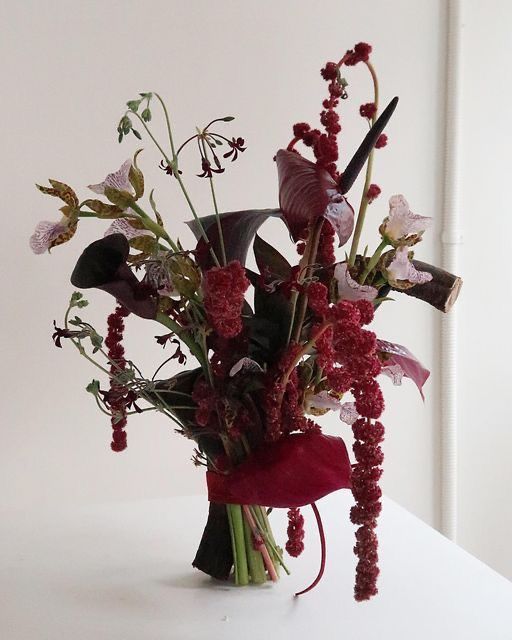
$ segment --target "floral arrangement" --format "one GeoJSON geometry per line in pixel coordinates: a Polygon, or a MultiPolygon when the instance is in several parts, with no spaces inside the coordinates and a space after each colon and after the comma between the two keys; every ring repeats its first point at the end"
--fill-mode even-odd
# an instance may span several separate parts
{"type": "Polygon", "coordinates": [[[287,572],[282,548],[276,543],[268,517],[273,508],[288,508],[287,554],[296,557],[304,550],[304,521],[300,507],[312,505],[322,542],[321,568],[316,579],[302,594],[318,584],[325,564],[325,539],[317,501],[334,490],[351,488],[355,501],[349,516],[356,527],[354,551],[357,557],[355,599],[364,601],[377,593],[378,561],[376,526],[381,507],[379,480],[382,472],[384,427],[380,420],[385,405],[378,377],[388,375],[398,386],[404,376],[412,379],[420,391],[429,373],[405,347],[380,340],[369,328],[376,311],[394,291],[416,297],[445,312],[453,305],[461,285],[460,278],[414,259],[413,248],[421,239],[431,219],[412,213],[403,195],[391,195],[388,211],[380,215],[379,237],[373,252],[358,246],[368,207],[377,201],[382,189],[372,181],[374,156],[389,143],[384,130],[399,101],[395,97],[379,115],[379,89],[369,44],[359,43],[337,62],[328,62],[320,71],[328,86],[320,115],[320,129],[301,121],[293,126],[293,139],[275,155],[279,187],[279,208],[220,213],[213,181],[246,151],[244,138],[225,136],[224,128],[234,117],[218,117],[177,146],[166,105],[157,93],[143,93],[129,102],[117,128],[119,143],[131,134],[139,140],[144,134],[156,148],[160,167],[182,193],[193,218],[189,225],[198,243],[188,249],[169,234],[151,191],[145,205],[145,178],[138,163],[140,150],[101,182],[88,187],[97,197],[80,201],[73,188],[55,179],[37,189],[64,202],[59,222],[39,222],[29,244],[38,255],[73,238],[83,218],[113,220],[102,237],[83,250],[70,279],[77,289],[100,288],[118,301],[107,321],[106,338],[78,314],[88,303],[81,292],[73,292],[61,326],[56,326],[52,337],[59,348],[66,339],[110,381],[106,388],[95,379],[86,388],[111,423],[111,449],[118,453],[127,448],[127,417],[155,410],[175,423],[177,431],[195,443],[193,463],[206,468],[210,512],[193,566],[220,580],[233,576],[237,585],[278,580],[280,568],[287,572]],[[339,104],[348,97],[344,70],[358,65],[370,72],[374,88],[372,100],[358,109],[369,131],[342,172],[338,166],[339,104]],[[123,335],[131,313],[164,326],[156,342],[171,353],[148,378],[124,352],[123,335]],[[198,176],[209,184],[213,215],[198,216],[179,165],[183,152],[195,146],[200,160],[198,176]],[[256,232],[269,216],[282,219],[299,254],[294,266],[256,232]],[[315,418],[334,411],[353,434],[353,463],[341,438],[323,434],[315,418]],[[155,102],[161,110],[168,132],[168,141],[157,140],[151,126],[155,102]],[[356,214],[347,196],[363,169],[366,175],[356,214]],[[169,379],[161,377],[165,365],[175,359],[183,370],[169,379]],[[252,243],[259,274],[244,266],[252,243]],[[335,244],[347,251],[337,259],[335,244]]]}

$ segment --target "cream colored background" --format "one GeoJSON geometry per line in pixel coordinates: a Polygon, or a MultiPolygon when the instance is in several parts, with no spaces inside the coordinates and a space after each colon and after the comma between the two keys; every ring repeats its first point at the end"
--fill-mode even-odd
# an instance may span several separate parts
{"type": "MultiPolygon", "coordinates": [[[[214,116],[237,115],[226,130],[246,138],[248,150],[217,182],[222,210],[277,206],[276,173],[272,154],[288,142],[292,123],[316,118],[326,88],[317,71],[360,39],[373,43],[383,102],[398,94],[401,101],[389,129],[390,145],[377,154],[375,176],[384,194],[370,209],[366,238],[372,247],[390,195],[404,192],[415,212],[434,216],[435,224],[418,250],[417,257],[434,263],[439,260],[441,211],[446,3],[439,0],[334,1],[312,2],[284,0],[234,1],[32,1],[1,3],[2,163],[3,226],[1,283],[3,292],[2,351],[1,504],[17,503],[27,510],[40,503],[135,499],[205,491],[202,473],[189,464],[193,446],[173,433],[172,425],[150,415],[133,420],[128,428],[129,449],[119,456],[109,451],[109,426],[83,389],[96,373],[69,346],[57,351],[50,340],[53,319],[60,320],[70,293],[69,275],[80,250],[103,232],[98,223],[84,220],[74,241],[48,255],[33,257],[26,242],[38,220],[55,218],[55,201],[38,193],[32,185],[53,176],[74,186],[85,199],[85,185],[99,181],[138,148],[134,137],[118,146],[115,129],[125,101],[141,91],[158,91],[168,99],[177,137],[183,139],[214,116]]],[[[512,575],[509,450],[512,443],[508,405],[508,367],[501,360],[510,353],[503,296],[508,294],[508,284],[488,288],[488,277],[508,274],[504,260],[511,231],[508,210],[508,142],[502,137],[511,95],[504,82],[504,60],[511,58],[506,32],[512,16],[508,1],[466,2],[467,26],[464,65],[464,224],[467,233],[461,274],[467,280],[459,306],[461,323],[460,540],[468,549],[505,574],[512,575]]],[[[381,310],[377,327],[380,337],[406,344],[432,372],[424,405],[410,382],[397,389],[383,381],[387,398],[384,489],[389,495],[434,526],[439,522],[439,314],[407,297],[381,310]]],[[[188,244],[192,238],[182,223],[190,216],[173,183],[156,166],[160,158],[146,141],[142,164],[170,230],[188,244]]],[[[358,67],[349,72],[351,98],[343,107],[342,163],[349,157],[366,130],[356,108],[371,98],[369,77],[358,67]]],[[[129,318],[128,354],[149,371],[163,355],[153,339],[160,327],[129,318]]],[[[113,301],[99,291],[88,296],[93,304],[83,313],[102,329],[113,301]]],[[[185,175],[202,214],[211,212],[206,184],[195,178],[193,162],[185,175]]],[[[292,257],[286,232],[279,224],[269,224],[263,233],[292,257]]],[[[346,430],[332,418],[329,429],[346,434],[346,430]]]]}

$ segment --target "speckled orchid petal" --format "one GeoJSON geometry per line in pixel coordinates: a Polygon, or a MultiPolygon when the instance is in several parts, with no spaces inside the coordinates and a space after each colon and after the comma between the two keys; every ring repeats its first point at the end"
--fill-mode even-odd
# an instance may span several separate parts
{"type": "Polygon", "coordinates": [[[308,398],[307,403],[307,408],[309,409],[332,410],[336,411],[340,409],[340,404],[339,400],[330,395],[327,391],[324,390],[308,398]]]}
{"type": "Polygon", "coordinates": [[[424,400],[423,386],[430,375],[430,373],[405,346],[378,339],[377,342],[377,347],[384,359],[384,363],[385,367],[392,366],[398,364],[403,371],[403,375],[413,380],[424,400]]]}
{"type": "Polygon", "coordinates": [[[387,271],[389,276],[392,281],[405,281],[414,284],[423,284],[432,280],[432,273],[418,271],[413,264],[409,257],[409,251],[407,246],[403,246],[396,249],[394,258],[388,266],[387,271]]]}
{"type": "Polygon", "coordinates": [[[408,202],[403,195],[393,195],[389,201],[389,215],[384,221],[382,229],[387,238],[395,242],[405,242],[408,237],[417,241],[417,236],[422,234],[431,224],[431,218],[418,215],[411,212],[408,202]]]}
{"type": "Polygon", "coordinates": [[[127,191],[134,194],[133,186],[130,184],[128,176],[132,165],[132,160],[130,159],[124,162],[118,171],[108,174],[104,181],[100,183],[92,185],[88,185],[88,188],[97,194],[104,195],[106,186],[122,191],[127,191]]]}
{"type": "Polygon", "coordinates": [[[232,377],[242,371],[246,372],[250,372],[254,373],[263,371],[262,367],[254,360],[248,357],[244,357],[234,364],[229,373],[229,376],[232,377]]]}
{"type": "Polygon", "coordinates": [[[341,405],[340,410],[340,419],[345,423],[351,426],[359,417],[359,413],[357,411],[355,407],[355,402],[346,402],[341,405]]]}
{"type": "Polygon", "coordinates": [[[338,190],[328,188],[327,192],[329,199],[329,203],[325,209],[324,216],[330,223],[338,235],[340,248],[346,243],[352,234],[354,226],[354,210],[343,195],[340,194],[338,190]]]}
{"type": "Polygon", "coordinates": [[[404,371],[401,366],[397,363],[385,366],[384,366],[381,371],[382,374],[388,376],[392,381],[393,385],[398,386],[402,385],[402,379],[404,375],[404,371]]]}
{"type": "Polygon", "coordinates": [[[354,280],[351,276],[346,263],[340,263],[335,266],[334,273],[334,277],[337,282],[338,295],[339,299],[352,301],[363,300],[373,301],[377,297],[378,291],[376,288],[369,285],[361,285],[354,280]]]}
{"type": "Polygon", "coordinates": [[[112,223],[105,232],[104,237],[114,234],[121,233],[129,240],[136,237],[147,235],[152,236],[153,234],[147,230],[143,229],[135,229],[129,222],[126,218],[116,218],[112,223]]]}
{"type": "Polygon", "coordinates": [[[68,229],[67,225],[62,222],[41,221],[38,224],[33,234],[30,238],[29,242],[31,250],[36,254],[43,254],[52,247],[57,239],[62,235],[66,233],[68,229]]]}

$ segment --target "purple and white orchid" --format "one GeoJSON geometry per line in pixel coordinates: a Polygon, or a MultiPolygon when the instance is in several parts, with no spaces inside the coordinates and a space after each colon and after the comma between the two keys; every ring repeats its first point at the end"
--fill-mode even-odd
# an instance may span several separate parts
{"type": "Polygon", "coordinates": [[[376,298],[378,291],[375,287],[368,285],[361,285],[352,278],[349,271],[347,263],[339,263],[335,266],[334,273],[334,278],[337,283],[337,288],[338,298],[341,300],[347,300],[351,301],[364,300],[372,301],[376,298]]]}
{"type": "Polygon", "coordinates": [[[391,197],[389,201],[389,214],[384,220],[380,229],[382,235],[395,247],[406,245],[410,246],[416,243],[420,240],[423,233],[431,224],[431,218],[415,214],[411,212],[408,202],[403,195],[398,194],[391,197]]]}
{"type": "Polygon", "coordinates": [[[418,271],[413,264],[410,258],[408,246],[405,245],[397,248],[393,258],[387,267],[388,278],[393,287],[399,288],[403,285],[399,283],[407,283],[407,285],[423,284],[432,280],[432,274],[426,272],[418,271]]]}
{"type": "Polygon", "coordinates": [[[64,215],[60,222],[53,222],[44,220],[38,223],[34,232],[29,241],[31,250],[36,254],[42,254],[49,250],[68,234],[74,231],[74,227],[69,227],[69,219],[64,215]]]}
{"type": "Polygon", "coordinates": [[[134,190],[129,180],[129,173],[132,166],[132,159],[127,159],[116,172],[108,174],[104,180],[100,183],[91,185],[87,187],[99,195],[105,195],[105,188],[112,188],[121,191],[126,191],[133,194],[134,190]]]}

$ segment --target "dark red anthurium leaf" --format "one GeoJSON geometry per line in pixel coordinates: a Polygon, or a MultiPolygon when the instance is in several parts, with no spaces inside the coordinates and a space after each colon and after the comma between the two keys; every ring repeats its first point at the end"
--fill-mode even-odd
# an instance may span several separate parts
{"type": "Polygon", "coordinates": [[[157,313],[158,297],[153,290],[139,281],[126,262],[130,248],[128,241],[122,233],[116,233],[107,236],[90,244],[81,254],[71,275],[71,283],[79,289],[98,288],[111,294],[132,313],[147,319],[154,319],[157,313]]]}
{"type": "Polygon", "coordinates": [[[430,371],[424,367],[412,353],[405,347],[401,345],[385,341],[378,339],[377,344],[378,350],[385,355],[385,365],[391,365],[398,364],[402,369],[405,376],[413,380],[419,391],[422,398],[424,400],[423,387],[430,375],[430,371]]]}
{"type": "MultiPolygon", "coordinates": [[[[249,247],[259,227],[270,217],[281,217],[281,211],[277,209],[259,209],[220,213],[220,217],[227,262],[237,260],[244,266],[249,247]]],[[[202,269],[206,269],[214,265],[210,250],[201,232],[199,225],[195,219],[186,223],[194,234],[198,242],[196,249],[196,258],[202,269]]],[[[222,255],[217,219],[215,215],[200,218],[203,227],[209,240],[210,245],[219,261],[222,255]]]]}
{"type": "Polygon", "coordinates": [[[295,152],[286,150],[279,150],[276,155],[279,184],[279,200],[281,209],[293,240],[297,241],[305,237],[309,225],[323,216],[331,223],[338,235],[340,242],[340,246],[346,243],[352,232],[354,221],[354,211],[343,196],[337,183],[327,171],[295,152]]]}
{"type": "Polygon", "coordinates": [[[283,508],[297,507],[309,504],[339,489],[351,487],[351,465],[345,445],[341,438],[316,433],[304,434],[290,434],[274,444],[269,444],[257,450],[245,461],[228,474],[222,474],[207,471],[208,498],[210,502],[233,504],[244,504],[283,508]]]}
{"type": "Polygon", "coordinates": [[[257,266],[262,275],[265,271],[273,278],[277,278],[282,281],[288,280],[290,276],[292,268],[288,261],[275,248],[256,234],[253,247],[257,266]]]}
{"type": "Polygon", "coordinates": [[[337,189],[337,184],[329,173],[312,162],[295,152],[281,149],[277,152],[276,157],[279,185],[279,203],[293,240],[297,241],[304,237],[308,225],[324,215],[327,206],[329,202],[328,189],[337,189]]]}

